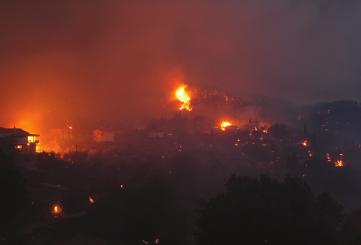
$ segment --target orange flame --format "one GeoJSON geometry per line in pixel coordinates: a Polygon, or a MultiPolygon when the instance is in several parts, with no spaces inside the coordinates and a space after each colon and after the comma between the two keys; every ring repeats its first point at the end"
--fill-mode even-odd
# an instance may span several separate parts
{"type": "Polygon", "coordinates": [[[182,111],[183,110],[188,111],[192,111],[191,102],[191,98],[189,94],[186,90],[187,86],[185,85],[181,85],[183,86],[178,87],[175,93],[175,95],[178,101],[182,102],[181,103],[178,109],[178,110],[182,111]]]}
{"type": "Polygon", "coordinates": [[[342,160],[339,160],[335,161],[335,167],[337,168],[341,168],[345,166],[344,161],[342,160]]]}
{"type": "Polygon", "coordinates": [[[226,131],[226,129],[232,126],[232,123],[228,121],[222,121],[220,124],[219,128],[223,131],[226,131]]]}
{"type": "Polygon", "coordinates": [[[56,203],[52,205],[51,208],[51,212],[54,216],[58,216],[62,214],[63,210],[63,209],[60,204],[56,203]]]}

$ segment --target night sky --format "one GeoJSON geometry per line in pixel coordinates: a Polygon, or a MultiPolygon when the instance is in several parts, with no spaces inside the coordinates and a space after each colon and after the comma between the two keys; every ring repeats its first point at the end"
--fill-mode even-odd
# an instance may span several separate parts
{"type": "Polygon", "coordinates": [[[263,95],[273,98],[286,99],[301,103],[342,99],[361,99],[361,2],[336,0],[266,0],[188,1],[184,0],[162,1],[113,1],[107,0],[92,1],[74,0],[70,1],[0,0],[0,80],[1,96],[0,100],[1,124],[13,124],[21,117],[30,117],[34,120],[72,121],[81,120],[125,120],[131,118],[143,118],[159,114],[166,102],[175,80],[183,79],[189,86],[212,87],[232,92],[237,95],[263,95]]]}

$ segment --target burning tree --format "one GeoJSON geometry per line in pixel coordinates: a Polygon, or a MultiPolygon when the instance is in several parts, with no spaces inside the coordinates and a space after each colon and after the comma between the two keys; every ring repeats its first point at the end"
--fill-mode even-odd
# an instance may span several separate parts
{"type": "Polygon", "coordinates": [[[181,103],[179,107],[178,106],[178,110],[183,111],[192,111],[191,103],[191,99],[190,95],[186,89],[188,87],[185,85],[181,85],[183,86],[178,87],[175,93],[175,95],[178,101],[181,103]]]}
{"type": "Polygon", "coordinates": [[[219,128],[223,131],[227,131],[225,130],[233,125],[231,122],[227,121],[222,121],[221,123],[220,121],[219,128]]]}

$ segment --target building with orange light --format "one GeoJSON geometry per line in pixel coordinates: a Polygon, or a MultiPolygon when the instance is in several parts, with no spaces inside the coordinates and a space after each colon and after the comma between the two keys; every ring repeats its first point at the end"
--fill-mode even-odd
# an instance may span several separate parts
{"type": "Polygon", "coordinates": [[[1,128],[0,126],[0,149],[11,151],[26,152],[35,153],[37,148],[37,146],[39,143],[39,139],[40,135],[36,134],[32,134],[22,129],[18,128],[1,128]]]}

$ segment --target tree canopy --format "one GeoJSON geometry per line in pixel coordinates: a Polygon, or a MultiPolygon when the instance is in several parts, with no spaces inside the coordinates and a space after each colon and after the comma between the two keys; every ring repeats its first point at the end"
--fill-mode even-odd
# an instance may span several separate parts
{"type": "Polygon", "coordinates": [[[337,244],[341,222],[343,218],[343,208],[327,194],[314,194],[307,184],[298,178],[287,178],[282,183],[265,175],[257,179],[233,175],[227,183],[225,192],[203,203],[200,213],[196,235],[199,245],[240,244],[254,245],[265,244],[288,245],[337,244]]]}

